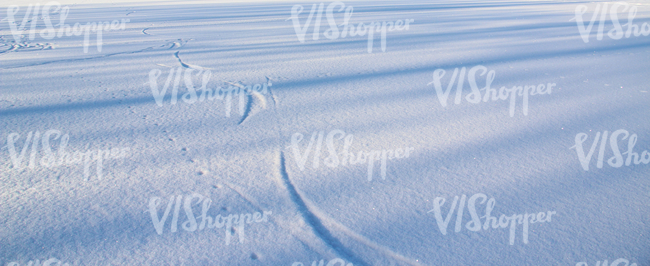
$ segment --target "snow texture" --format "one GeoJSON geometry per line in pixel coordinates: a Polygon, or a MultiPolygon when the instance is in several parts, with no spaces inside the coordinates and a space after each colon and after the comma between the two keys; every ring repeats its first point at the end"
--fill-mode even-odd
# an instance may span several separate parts
{"type": "Polygon", "coordinates": [[[644,1],[611,2],[575,1],[439,1],[206,1],[101,0],[60,1],[60,10],[26,16],[29,6],[43,8],[48,2],[5,0],[0,7],[0,265],[466,265],[650,265],[650,163],[650,130],[649,45],[650,2],[644,1]],[[86,41],[84,33],[43,38],[48,17],[56,33],[65,6],[67,26],[118,22],[98,33],[90,28],[86,41]],[[329,11],[337,25],[343,24],[349,6],[349,26],[375,25],[371,45],[368,36],[334,34],[327,16],[329,11]],[[626,35],[629,11],[634,9],[638,34],[626,35]],[[623,36],[618,39],[613,15],[618,14],[623,36]],[[11,28],[24,25],[22,36],[11,28]],[[313,6],[315,12],[309,25],[305,26],[313,6]],[[578,20],[576,10],[585,10],[578,20]]]}

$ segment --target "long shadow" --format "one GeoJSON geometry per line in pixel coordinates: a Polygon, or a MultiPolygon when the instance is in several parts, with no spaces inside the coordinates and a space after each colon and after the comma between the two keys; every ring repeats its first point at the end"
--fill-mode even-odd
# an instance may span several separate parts
{"type": "MultiPolygon", "coordinates": [[[[486,143],[475,143],[450,151],[423,155],[421,160],[416,164],[408,163],[408,167],[414,167],[418,169],[425,169],[431,167],[432,161],[431,156],[438,162],[453,162],[453,158],[463,158],[468,154],[484,154],[488,157],[503,151],[518,150],[519,146],[527,143],[512,141],[522,137],[533,139],[538,146],[556,141],[554,137],[556,132],[549,128],[541,125],[536,128],[504,135],[497,139],[493,139],[486,143]]],[[[501,190],[488,188],[480,191],[490,196],[494,195],[500,201],[508,200],[517,203],[508,205],[514,209],[525,209],[530,208],[530,201],[539,206],[550,206],[558,200],[531,193],[528,198],[520,196],[526,192],[539,190],[549,192],[548,194],[573,196],[586,191],[584,181],[578,178],[574,180],[566,180],[558,186],[558,180],[551,178],[547,175],[539,174],[538,178],[546,180],[541,184],[535,185],[518,184],[521,190],[509,190],[505,193],[501,190]],[[515,199],[526,199],[519,202],[515,199]]],[[[73,225],[70,232],[80,233],[72,239],[82,246],[101,245],[103,236],[111,239],[120,238],[110,234],[117,231],[104,231],[104,228],[124,228],[125,221],[138,221],[135,229],[129,230],[127,225],[123,234],[131,234],[145,238],[142,228],[151,228],[145,218],[125,215],[116,222],[106,222],[97,227],[92,227],[85,225],[80,221],[78,225],[73,225]],[[88,242],[85,238],[92,239],[88,242]]],[[[52,111],[59,112],[70,110],[88,110],[94,108],[104,108],[126,104],[153,104],[151,97],[138,97],[118,100],[95,101],[71,104],[59,104],[35,107],[24,107],[0,112],[0,115],[21,115],[52,111]]],[[[478,61],[485,65],[485,61],[475,60],[474,63],[454,64],[447,64],[443,66],[432,66],[423,67],[414,71],[403,71],[396,73],[388,71],[381,73],[350,75],[330,80],[325,79],[321,80],[317,79],[280,83],[293,89],[306,85],[327,84],[356,81],[360,79],[372,78],[381,76],[410,74],[431,71],[436,68],[450,68],[475,65],[478,61]]],[[[44,235],[34,239],[14,242],[6,252],[26,252],[35,255],[41,255],[39,247],[50,245],[49,239],[57,239],[61,237],[60,231],[48,231],[44,235]]],[[[571,118],[567,123],[577,127],[587,128],[591,126],[590,121],[602,121],[603,117],[609,118],[609,124],[616,124],[616,117],[624,117],[634,106],[620,107],[611,113],[606,113],[612,110],[601,110],[586,117],[571,118]]],[[[610,177],[616,175],[620,169],[600,169],[592,184],[604,186],[611,185],[622,180],[610,177]]],[[[318,219],[306,213],[305,218],[312,224],[316,224],[316,232],[329,241],[337,241],[318,219]]],[[[573,50],[547,54],[543,53],[535,54],[529,58],[546,58],[550,57],[592,53],[592,50],[582,49],[573,50]]],[[[637,43],[624,46],[612,46],[601,48],[597,51],[616,51],[620,49],[635,49],[647,47],[647,44],[637,43]]],[[[493,58],[492,63],[501,62],[504,58],[508,61],[517,61],[526,59],[518,56],[493,58]]],[[[401,243],[399,236],[391,236],[381,240],[385,243],[401,243]]],[[[392,216],[394,225],[409,226],[403,221],[413,221],[413,219],[400,219],[392,216]]],[[[297,192],[296,187],[292,184],[289,190],[291,197],[295,199],[297,192]]],[[[557,174],[570,174],[572,170],[560,169],[557,174]]],[[[407,167],[407,162],[397,162],[398,168],[407,167]]],[[[393,95],[385,95],[381,97],[388,101],[393,95]]],[[[305,207],[304,201],[300,201],[299,207],[305,207]]],[[[356,130],[369,130],[359,126],[356,130]]],[[[64,245],[63,240],[55,243],[64,245]]],[[[446,191],[436,191],[439,195],[446,191]]],[[[395,249],[397,244],[392,244],[395,249]]],[[[351,256],[355,254],[345,254],[351,256]]],[[[640,108],[644,106],[635,106],[640,108]]]]}
{"type": "MultiPolygon", "coordinates": [[[[274,90],[283,91],[287,91],[304,88],[306,86],[314,86],[335,84],[341,82],[352,82],[356,80],[369,79],[381,77],[399,76],[407,74],[430,72],[438,68],[447,69],[451,69],[459,67],[472,66],[481,64],[486,65],[507,62],[549,58],[564,56],[571,56],[591,54],[595,52],[609,52],[642,48],[648,47],[648,43],[635,43],[623,45],[613,45],[596,49],[576,49],[554,52],[555,53],[541,52],[527,53],[526,57],[517,54],[488,59],[478,59],[460,64],[449,63],[436,65],[422,66],[405,70],[386,70],[370,73],[341,75],[335,78],[321,79],[315,79],[291,81],[280,81],[274,83],[274,90]]],[[[140,104],[153,103],[153,97],[136,97],[138,98],[109,100],[68,104],[56,104],[45,106],[12,108],[0,111],[0,116],[17,115],[22,115],[41,112],[59,112],[69,110],[75,110],[93,108],[102,108],[124,104],[140,104]]],[[[164,98],[171,97],[171,93],[164,98]]]]}
{"type": "MultiPolygon", "coordinates": [[[[506,214],[524,212],[528,210],[540,210],[544,207],[552,206],[558,202],[567,201],[571,198],[577,198],[594,187],[611,187],[622,182],[631,182],[631,177],[612,178],[629,171],[636,172],[638,177],[644,171],[638,167],[631,169],[606,167],[602,169],[592,168],[589,173],[579,174],[582,170],[579,166],[577,158],[567,143],[565,156],[575,160],[574,169],[566,169],[556,168],[555,172],[535,174],[528,179],[542,180],[532,185],[523,180],[508,185],[517,189],[505,189],[501,186],[485,187],[481,185],[466,191],[459,188],[461,194],[483,193],[496,198],[498,202],[506,202],[507,208],[498,208],[499,212],[506,214]],[[560,179],[556,177],[574,176],[574,179],[560,179]],[[562,198],[547,197],[547,195],[558,195],[562,198]]],[[[453,165],[463,166],[468,155],[490,160],[501,160],[497,157],[506,157],[513,158],[513,163],[517,164],[517,158],[525,158],[519,163],[524,163],[538,155],[519,148],[524,145],[530,149],[539,148],[552,143],[565,142],[570,143],[573,139],[572,132],[558,137],[557,131],[541,123],[535,128],[500,135],[498,139],[491,139],[486,142],[473,141],[464,146],[441,152],[431,152],[420,154],[411,160],[394,162],[394,169],[429,169],[434,165],[445,166],[454,170],[453,165]],[[511,141],[523,138],[533,142],[511,141]],[[564,141],[557,139],[561,137],[564,141]]],[[[307,187],[300,189],[306,197],[314,197],[311,201],[332,203],[336,201],[333,195],[346,195],[339,192],[349,186],[341,186],[339,182],[348,183],[337,179],[339,174],[320,176],[307,174],[310,178],[303,180],[329,180],[322,186],[311,189],[307,187]],[[316,191],[332,191],[332,193],[325,195],[316,191]]],[[[586,117],[574,117],[562,123],[578,128],[592,128],[592,121],[600,121],[600,125],[609,123],[601,121],[606,118],[613,125],[617,124],[618,119],[633,110],[638,110],[639,106],[628,106],[622,105],[613,110],[599,110],[586,117]]],[[[420,222],[414,226],[410,222],[425,219],[408,212],[403,215],[388,217],[386,222],[395,228],[421,228],[427,224],[420,222]]],[[[401,235],[391,235],[375,240],[393,248],[397,248],[410,242],[401,235]]],[[[454,193],[437,188],[421,188],[417,180],[406,183],[417,190],[426,189],[425,194],[452,197],[454,193]]],[[[452,174],[447,178],[450,182],[463,183],[466,178],[452,174]]],[[[437,251],[446,251],[445,241],[432,241],[438,245],[437,251]]],[[[565,225],[571,222],[561,219],[568,214],[559,213],[556,222],[565,225]]],[[[391,179],[410,180],[407,176],[398,176],[392,175],[391,179]]],[[[434,227],[432,217],[427,217],[429,227],[434,227]]],[[[459,238],[452,234],[442,238],[450,239],[459,238]]],[[[476,257],[465,258],[467,263],[477,259],[476,257]]],[[[372,232],[370,227],[361,226],[366,232],[372,232]]],[[[649,135],[642,132],[631,130],[640,135],[649,135]]],[[[402,182],[388,182],[397,185],[402,182]]],[[[329,206],[333,208],[345,206],[329,206]]],[[[335,212],[330,214],[335,218],[335,212]]],[[[302,184],[296,184],[299,188],[302,184]]]]}

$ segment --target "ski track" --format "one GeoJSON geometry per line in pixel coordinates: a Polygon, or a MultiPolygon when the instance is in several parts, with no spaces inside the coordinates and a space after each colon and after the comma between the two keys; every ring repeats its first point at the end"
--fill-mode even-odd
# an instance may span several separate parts
{"type": "MultiPolygon", "coordinates": [[[[277,106],[278,101],[277,100],[275,95],[273,94],[271,86],[269,86],[269,94],[270,94],[273,101],[274,107],[274,108],[277,117],[277,109],[275,109],[277,106]]],[[[271,79],[267,76],[264,77],[267,79],[267,83],[271,84],[271,79]]],[[[282,136],[281,134],[278,136],[282,136]]],[[[278,122],[279,124],[279,121],[278,122]]]]}
{"type": "Polygon", "coordinates": [[[178,51],[174,53],[174,55],[178,60],[181,65],[182,66],[186,68],[190,68],[193,69],[195,68],[191,66],[187,64],[186,64],[180,59],[179,54],[180,51],[178,51]]]}
{"type": "Polygon", "coordinates": [[[253,100],[252,95],[247,95],[247,102],[241,119],[238,123],[238,125],[240,125],[248,118],[251,111],[252,105],[253,100]]]}
{"type": "MultiPolygon", "coordinates": [[[[284,154],[281,147],[283,133],[282,135],[277,108],[278,100],[269,85],[269,93],[274,104],[273,108],[276,118],[276,122],[278,134],[278,142],[280,147],[279,157],[279,175],[283,186],[290,196],[290,200],[294,203],[304,219],[310,226],[316,235],[327,245],[340,255],[344,255],[349,260],[360,265],[372,265],[362,261],[351,251],[344,246],[339,240],[334,237],[321,221],[323,220],[337,228],[340,232],[365,245],[390,257],[395,260],[407,265],[418,266],[422,266],[420,264],[372,241],[364,236],[358,234],[344,225],[340,224],[334,219],[328,217],[306,198],[300,195],[300,194],[291,181],[287,172],[284,154]]],[[[271,79],[266,75],[267,83],[271,83],[271,79]]]]}
{"type": "MultiPolygon", "coordinates": [[[[202,70],[211,69],[211,68],[202,67],[202,66],[188,64],[183,62],[179,55],[180,51],[178,51],[174,53],[175,59],[176,57],[182,67],[190,69],[202,70]]],[[[172,46],[174,46],[178,43],[174,42],[172,46]]],[[[183,46],[184,44],[180,46],[179,47],[179,48],[183,46]]],[[[191,40],[193,39],[190,39],[187,41],[191,40]]]]}
{"type": "Polygon", "coordinates": [[[306,223],[309,224],[312,229],[317,236],[330,247],[340,256],[352,262],[356,265],[371,265],[356,256],[352,251],[348,249],[335,237],[329,231],[322,223],[320,219],[314,214],[306,204],[303,198],[292,183],[286,171],[284,153],[280,150],[279,157],[279,169],[280,177],[288,193],[290,194],[291,200],[296,206],[306,223]]]}
{"type": "Polygon", "coordinates": [[[335,238],[330,234],[328,229],[323,225],[322,220],[335,227],[342,233],[363,244],[395,260],[407,265],[418,266],[422,265],[393,251],[388,248],[384,247],[365,237],[355,232],[344,225],[329,217],[306,198],[300,195],[300,194],[290,180],[285,168],[284,153],[280,151],[280,172],[286,188],[291,195],[293,201],[297,206],[304,218],[308,223],[321,238],[324,242],[337,251],[341,250],[352,253],[347,249],[335,238]]]}
{"type": "MultiPolygon", "coordinates": [[[[309,243],[309,239],[302,239],[306,237],[305,236],[298,234],[293,233],[293,228],[288,227],[282,222],[278,220],[277,216],[270,215],[269,218],[275,226],[277,226],[285,230],[298,241],[305,246],[313,250],[319,248],[309,243]]],[[[254,197],[251,197],[245,193],[244,193],[242,189],[235,185],[231,183],[227,182],[223,182],[224,185],[236,193],[251,205],[255,207],[257,211],[262,212],[264,209],[259,202],[256,201],[254,197]]],[[[327,255],[319,253],[323,258],[327,255]]]]}

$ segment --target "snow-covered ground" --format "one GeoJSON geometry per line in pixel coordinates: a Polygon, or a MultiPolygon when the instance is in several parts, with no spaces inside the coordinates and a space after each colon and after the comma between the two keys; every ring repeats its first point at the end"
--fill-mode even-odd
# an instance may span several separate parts
{"type": "Polygon", "coordinates": [[[43,10],[47,2],[5,0],[0,3],[0,265],[12,265],[220,265],[532,265],[609,266],[650,265],[650,153],[650,94],[649,90],[650,34],[650,3],[645,1],[611,2],[561,1],[347,1],[343,2],[165,1],[60,1],[43,10]],[[90,28],[78,27],[78,35],[70,34],[76,22],[83,26],[107,22],[100,36],[90,28]],[[373,25],[373,37],[369,39],[367,28],[358,24],[373,25]],[[361,36],[349,35],[351,24],[361,36]],[[635,9],[633,23],[627,20],[635,9]]]}

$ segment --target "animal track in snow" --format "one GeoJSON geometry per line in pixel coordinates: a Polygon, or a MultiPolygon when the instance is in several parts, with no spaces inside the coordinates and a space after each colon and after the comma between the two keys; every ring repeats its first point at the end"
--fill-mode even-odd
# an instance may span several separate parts
{"type": "MultiPolygon", "coordinates": [[[[181,47],[191,39],[187,40],[179,39],[174,41],[170,41],[162,45],[156,46],[152,46],[142,49],[134,51],[129,51],[119,52],[88,57],[76,58],[69,58],[49,61],[34,63],[23,65],[14,66],[6,68],[0,68],[1,69],[12,69],[26,67],[36,66],[49,64],[54,63],[62,62],[66,62],[83,61],[93,59],[105,58],[117,55],[134,54],[148,51],[152,51],[166,49],[166,50],[171,49],[175,47],[181,47]]],[[[0,55],[4,54],[0,50],[0,55]]]]}
{"type": "Polygon", "coordinates": [[[6,54],[4,53],[23,51],[28,51],[49,50],[54,49],[54,45],[51,43],[32,43],[25,41],[17,43],[13,40],[7,41],[0,35],[0,54],[6,54]]]}

